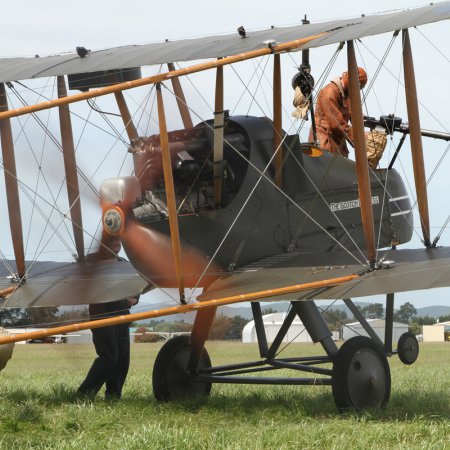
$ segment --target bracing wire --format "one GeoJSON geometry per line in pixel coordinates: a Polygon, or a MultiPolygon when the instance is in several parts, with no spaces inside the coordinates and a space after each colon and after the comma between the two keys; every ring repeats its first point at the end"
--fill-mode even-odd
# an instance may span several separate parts
{"type": "MultiPolygon", "coordinates": [[[[245,201],[243,206],[239,211],[235,219],[230,226],[228,230],[212,257],[211,257],[207,266],[199,279],[199,283],[214,260],[218,253],[242,212],[256,188],[264,177],[270,184],[271,184],[289,201],[304,214],[333,240],[336,244],[342,248],[364,268],[364,263],[363,263],[325,229],[299,205],[275,184],[265,173],[270,166],[276,152],[275,152],[265,169],[262,171],[256,167],[230,143],[224,140],[233,150],[260,174],[260,175],[254,187],[245,201]]],[[[187,105],[186,106],[191,112],[202,120],[200,116],[187,105]]],[[[163,86],[171,93],[170,89],[168,88],[162,83],[163,86]]],[[[287,135],[286,133],[281,145],[282,145],[287,135]]],[[[205,123],[206,126],[212,128],[209,124],[205,123]]]]}
{"type": "MultiPolygon", "coordinates": [[[[34,190],[28,186],[25,187],[30,191],[34,193],[35,197],[37,195],[49,205],[52,209],[52,211],[58,211],[62,218],[61,223],[66,223],[65,219],[68,219],[67,213],[59,210],[56,206],[56,200],[53,198],[54,204],[52,204],[44,199],[34,190]]],[[[59,239],[65,244],[65,241],[61,234],[57,231],[60,225],[55,227],[44,212],[38,207],[37,208],[44,219],[48,219],[45,222],[53,228],[54,233],[58,235],[59,239]]],[[[35,255],[34,259],[29,266],[27,270],[27,275],[29,271],[42,253],[43,249],[35,255]]],[[[159,288],[154,282],[141,274],[142,277],[155,287],[159,288]]],[[[41,121],[40,125],[47,130],[46,135],[50,135],[48,130],[46,126],[41,121]]],[[[164,291],[176,304],[176,300],[169,294],[160,288],[163,293],[164,291]]],[[[101,166],[111,151],[111,149],[99,165],[101,166]]],[[[54,137],[52,140],[57,144],[58,148],[62,149],[61,147],[54,137]]],[[[75,255],[68,244],[66,244],[70,252],[75,255]]],[[[22,191],[24,191],[23,186],[25,185],[19,181],[22,191]]],[[[92,180],[88,179],[86,184],[91,185],[91,181],[92,180]]],[[[31,198],[29,193],[25,192],[28,198],[31,198]]],[[[50,235],[49,241],[53,238],[50,235]]],[[[97,171],[96,170],[92,176],[94,176],[97,171]]],[[[95,239],[93,235],[91,238],[95,239]]],[[[43,248],[47,245],[46,243],[43,248]]],[[[35,199],[34,202],[35,205],[35,199]]],[[[85,232],[87,231],[83,230],[85,232]]]]}
{"type": "Polygon", "coordinates": [[[439,48],[426,36],[422,32],[417,26],[414,26],[415,30],[434,48],[447,62],[450,62],[450,59],[442,52],[440,48],[439,48]]]}
{"type": "Polygon", "coordinates": [[[449,215],[437,235],[433,241],[433,246],[436,246],[437,242],[439,241],[442,234],[447,227],[450,222],[450,215],[449,215]]]}

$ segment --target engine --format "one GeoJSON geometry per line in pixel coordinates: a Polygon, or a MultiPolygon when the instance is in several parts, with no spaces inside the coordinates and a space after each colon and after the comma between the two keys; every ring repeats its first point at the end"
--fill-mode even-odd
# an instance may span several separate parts
{"type": "MultiPolygon", "coordinates": [[[[211,122],[204,122],[194,128],[169,132],[169,147],[176,198],[179,214],[195,214],[203,211],[217,208],[214,193],[214,164],[220,164],[222,176],[222,190],[220,207],[224,207],[229,204],[234,197],[243,178],[242,171],[246,170],[247,164],[244,160],[236,157],[236,153],[232,148],[245,146],[246,137],[238,125],[228,121],[225,128],[223,160],[214,162],[213,149],[213,131],[211,122]]],[[[164,181],[162,159],[162,152],[159,135],[140,138],[132,143],[129,151],[133,154],[136,177],[138,178],[142,191],[143,202],[134,209],[135,216],[142,222],[151,222],[167,217],[166,194],[164,186],[164,181]]]]}

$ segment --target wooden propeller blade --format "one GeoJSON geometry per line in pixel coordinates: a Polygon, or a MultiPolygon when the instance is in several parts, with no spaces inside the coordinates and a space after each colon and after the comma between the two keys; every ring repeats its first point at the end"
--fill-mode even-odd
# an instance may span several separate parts
{"type": "MultiPolygon", "coordinates": [[[[148,228],[129,218],[120,236],[123,247],[132,265],[144,276],[155,281],[159,287],[177,287],[178,283],[170,238],[164,234],[148,228]]],[[[220,269],[212,263],[204,277],[200,278],[208,263],[208,259],[198,251],[187,245],[182,243],[182,263],[183,271],[182,276],[186,287],[200,287],[206,287],[219,277],[220,269]]]]}

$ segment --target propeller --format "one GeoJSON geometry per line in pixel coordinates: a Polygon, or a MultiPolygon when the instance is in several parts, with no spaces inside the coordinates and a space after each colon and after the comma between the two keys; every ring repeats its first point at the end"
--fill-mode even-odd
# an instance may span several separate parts
{"type": "MultiPolygon", "coordinates": [[[[104,230],[102,237],[102,242],[107,248],[111,235],[119,238],[132,265],[144,276],[154,281],[159,287],[174,288],[178,286],[172,249],[172,243],[170,237],[165,234],[147,227],[143,225],[134,218],[132,207],[141,196],[141,188],[137,177],[122,177],[104,181],[100,188],[100,199],[103,213],[102,218],[104,230]]],[[[183,282],[185,287],[207,287],[220,275],[220,268],[215,264],[211,264],[203,277],[201,276],[205,270],[209,261],[200,251],[185,243],[181,244],[181,261],[183,282]]]]}

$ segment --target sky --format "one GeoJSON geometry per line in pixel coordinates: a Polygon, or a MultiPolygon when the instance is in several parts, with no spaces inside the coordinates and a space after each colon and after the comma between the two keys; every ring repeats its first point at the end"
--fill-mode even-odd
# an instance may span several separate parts
{"type": "MultiPolygon", "coordinates": [[[[388,11],[423,6],[423,1],[391,1],[363,2],[354,0],[303,2],[288,0],[276,3],[262,0],[215,2],[201,0],[194,3],[176,0],[157,4],[142,0],[126,2],[114,0],[87,1],[15,0],[2,8],[6,18],[1,25],[3,38],[0,44],[0,57],[46,55],[72,51],[77,46],[95,49],[192,37],[235,32],[238,26],[244,25],[248,33],[272,26],[287,26],[297,24],[305,15],[314,22],[388,11]]],[[[419,96],[423,103],[422,128],[449,131],[448,114],[449,95],[447,87],[450,74],[450,29],[448,21],[421,27],[420,32],[412,29],[411,36],[416,67],[419,96]]],[[[368,114],[376,117],[393,112],[406,119],[405,106],[400,104],[397,77],[401,77],[398,43],[396,53],[387,59],[386,68],[380,72],[376,94],[368,100],[368,114]]],[[[79,137],[79,156],[85,151],[85,159],[79,157],[80,165],[86,172],[97,165],[96,159],[108,158],[117,151],[123,152],[124,144],[110,141],[94,131],[79,137]],[[107,147],[106,153],[93,154],[89,146],[107,147]]],[[[445,194],[448,190],[445,167],[441,166],[439,174],[435,176],[430,184],[430,207],[432,227],[440,228],[450,212],[450,202],[445,194]]],[[[191,97],[199,118],[210,118],[210,109],[213,77],[208,74],[200,74],[192,79],[199,87],[199,92],[190,85],[185,86],[187,98],[191,97]]],[[[358,45],[358,62],[366,67],[370,77],[377,70],[378,62],[390,40],[390,35],[379,38],[368,38],[358,45]]],[[[396,306],[410,300],[417,307],[439,304],[450,306],[450,288],[399,294],[396,299],[396,306]]],[[[285,129],[293,127],[289,109],[292,99],[290,82],[300,57],[300,53],[283,58],[283,102],[286,108],[282,123],[285,129]]],[[[431,173],[447,147],[433,139],[424,142],[427,175],[431,173]]],[[[336,46],[330,46],[310,53],[313,73],[321,74],[336,46]]],[[[230,109],[244,107],[239,103],[242,87],[231,73],[231,81],[225,85],[225,95],[229,100],[230,109]]],[[[328,79],[340,74],[346,67],[345,55],[341,55],[328,79]]],[[[406,157],[399,163],[405,172],[411,169],[411,163],[406,157]]],[[[450,245],[450,234],[447,229],[442,236],[441,245],[450,245]]],[[[248,77],[253,65],[242,66],[242,78],[248,77]]],[[[101,182],[102,172],[90,173],[96,183],[101,182]]],[[[420,237],[416,234],[410,246],[420,246],[420,237]]],[[[60,172],[61,162],[54,161],[53,171],[60,172]]],[[[123,174],[130,170],[130,161],[124,161],[123,174]]],[[[156,125],[151,123],[146,131],[156,132],[156,125]]],[[[55,127],[55,122],[49,114],[49,127],[55,127]]],[[[7,230],[0,226],[2,242],[7,230]]],[[[168,114],[174,111],[175,106],[168,104],[168,114]]],[[[25,177],[31,176],[27,169],[23,162],[25,177]]],[[[31,137],[39,133],[38,129],[30,131],[31,137]]],[[[448,155],[443,165],[448,167],[450,159],[448,155]]],[[[88,109],[80,105],[80,112],[88,109]]],[[[104,107],[110,106],[105,99],[104,107]]],[[[30,234],[29,241],[36,239],[30,234]]],[[[97,210],[93,207],[93,217],[97,210]]]]}

